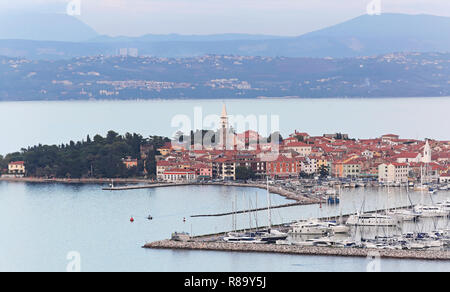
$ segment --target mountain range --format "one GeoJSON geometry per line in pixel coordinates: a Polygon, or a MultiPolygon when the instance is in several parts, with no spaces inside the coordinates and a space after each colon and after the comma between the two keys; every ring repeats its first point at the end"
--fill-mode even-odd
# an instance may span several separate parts
{"type": "Polygon", "coordinates": [[[74,17],[63,15],[37,15],[0,17],[0,55],[11,57],[21,57],[31,59],[68,59],[76,57],[99,55],[113,56],[121,53],[126,48],[140,55],[162,57],[191,57],[209,54],[218,55],[306,57],[322,58],[326,57],[341,58],[378,55],[395,52],[450,52],[450,18],[426,15],[383,14],[378,16],[364,15],[340,24],[296,37],[240,34],[200,35],[147,35],[140,37],[112,37],[100,35],[87,25],[74,17]]]}

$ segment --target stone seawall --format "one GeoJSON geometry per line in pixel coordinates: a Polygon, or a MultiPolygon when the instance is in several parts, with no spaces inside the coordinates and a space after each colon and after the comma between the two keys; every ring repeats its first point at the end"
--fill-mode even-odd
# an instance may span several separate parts
{"type": "Polygon", "coordinates": [[[337,248],[315,247],[307,247],[287,245],[251,244],[245,244],[218,242],[178,242],[170,240],[165,240],[147,244],[143,247],[150,249],[192,250],[232,252],[259,253],[271,253],[297,255],[322,256],[362,257],[367,257],[376,255],[382,258],[401,259],[428,260],[437,260],[450,261],[450,251],[436,251],[390,250],[380,250],[352,248],[337,248]]]}

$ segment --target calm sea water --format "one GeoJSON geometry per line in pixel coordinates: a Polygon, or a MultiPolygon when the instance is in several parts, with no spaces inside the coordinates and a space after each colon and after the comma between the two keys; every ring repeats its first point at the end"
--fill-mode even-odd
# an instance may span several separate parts
{"type": "MultiPolygon", "coordinates": [[[[81,255],[82,271],[356,271],[365,271],[368,260],[356,258],[317,257],[236,253],[144,250],[140,247],[147,242],[168,238],[173,231],[187,231],[198,235],[231,230],[232,217],[190,219],[190,215],[231,211],[233,198],[237,196],[239,208],[246,208],[250,201],[262,208],[266,203],[265,191],[222,187],[187,187],[119,192],[103,192],[99,185],[24,184],[0,182],[0,271],[65,271],[68,263],[66,256],[73,250],[81,255]],[[134,224],[129,223],[130,216],[137,218],[134,224]],[[155,221],[145,220],[150,213],[155,221]],[[183,217],[189,218],[184,224],[183,217]]],[[[178,129],[170,123],[175,115],[186,115],[194,119],[194,107],[201,107],[204,116],[221,113],[223,101],[113,101],[109,102],[46,102],[0,103],[0,154],[6,154],[34,144],[56,144],[84,138],[88,134],[105,134],[108,130],[136,132],[145,135],[171,136],[178,129]]],[[[281,132],[286,135],[297,129],[316,135],[325,133],[344,132],[354,137],[375,137],[390,132],[413,138],[432,138],[449,140],[450,98],[407,98],[403,99],[335,99],[313,100],[225,100],[230,115],[279,115],[281,132]]],[[[406,198],[393,189],[388,195],[386,190],[353,190],[345,193],[341,206],[344,213],[362,208],[362,202],[366,199],[366,210],[388,203],[392,206],[405,204],[406,198]]],[[[289,222],[298,219],[339,214],[340,210],[335,207],[304,206],[272,211],[275,223],[289,222]]],[[[385,271],[450,271],[450,264],[441,262],[384,260],[380,268],[385,271]]],[[[239,227],[247,227],[250,221],[247,214],[238,217],[239,227]]],[[[266,224],[267,212],[259,212],[258,217],[260,225],[266,224]]],[[[274,195],[272,199],[275,204],[287,203],[285,199],[274,195]]],[[[413,201],[422,202],[421,194],[414,194],[413,201]]],[[[440,193],[434,200],[443,200],[448,194],[440,193]]]]}
{"type": "Polygon", "coordinates": [[[202,107],[204,117],[211,114],[220,115],[224,101],[227,105],[229,114],[246,116],[275,115],[280,116],[280,131],[286,136],[296,129],[307,132],[312,135],[340,132],[347,133],[356,138],[370,138],[393,132],[409,138],[432,138],[449,140],[450,120],[448,113],[450,106],[450,98],[404,98],[386,99],[308,99],[286,100],[222,100],[159,101],[38,102],[0,103],[0,155],[19,150],[30,145],[66,143],[71,140],[81,140],[88,134],[105,134],[109,129],[122,133],[128,131],[148,135],[172,136],[179,128],[172,126],[172,119],[177,115],[186,115],[190,117],[194,129],[194,107],[202,107]]]}
{"type": "MultiPolygon", "coordinates": [[[[100,185],[74,185],[15,183],[0,182],[0,271],[65,271],[68,263],[66,258],[69,252],[75,251],[81,255],[81,271],[365,271],[369,261],[361,258],[315,257],[268,254],[147,250],[140,248],[146,242],[169,238],[173,231],[188,231],[198,235],[231,230],[232,217],[190,219],[191,215],[231,211],[233,199],[237,198],[239,209],[246,208],[250,202],[261,207],[268,205],[264,190],[210,186],[200,187],[183,187],[115,192],[102,191],[100,185]],[[150,214],[155,218],[152,222],[145,218],[150,214]],[[129,221],[131,215],[136,219],[135,224],[129,221]],[[188,220],[182,223],[185,216],[188,220]]],[[[366,210],[383,204],[389,197],[390,206],[405,204],[406,196],[395,190],[371,189],[346,191],[343,195],[341,207],[343,211],[359,208],[366,199],[366,210]]],[[[340,214],[340,207],[299,206],[285,209],[272,210],[275,223],[289,222],[296,219],[340,214]]],[[[446,262],[381,260],[382,271],[450,271],[450,264],[446,262]]],[[[246,214],[238,217],[239,228],[247,228],[251,222],[246,214]]],[[[281,204],[289,202],[280,196],[272,195],[273,204],[281,204]]],[[[260,212],[258,216],[260,224],[267,224],[267,212],[260,212]]],[[[445,199],[449,194],[442,192],[432,198],[436,201],[445,199]]],[[[417,193],[412,195],[413,202],[420,202],[423,198],[417,193]]],[[[430,196],[424,196],[424,202],[430,202],[430,196]]]]}

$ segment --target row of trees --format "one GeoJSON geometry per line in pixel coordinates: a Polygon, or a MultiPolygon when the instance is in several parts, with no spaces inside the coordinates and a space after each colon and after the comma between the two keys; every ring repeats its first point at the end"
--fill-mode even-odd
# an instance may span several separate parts
{"type": "Polygon", "coordinates": [[[93,139],[89,136],[84,140],[76,142],[71,141],[67,144],[57,145],[39,145],[25,149],[23,149],[19,152],[9,154],[5,157],[0,157],[0,169],[5,169],[10,161],[25,161],[28,176],[41,177],[72,178],[123,178],[140,176],[145,171],[150,175],[156,175],[156,164],[155,155],[157,155],[156,150],[171,140],[163,137],[155,136],[144,139],[141,135],[128,133],[122,136],[113,131],[109,131],[105,138],[97,134],[93,139]],[[138,167],[127,169],[121,160],[129,156],[138,159],[138,167]],[[145,161],[141,159],[141,146],[146,145],[147,152],[145,161]]]}

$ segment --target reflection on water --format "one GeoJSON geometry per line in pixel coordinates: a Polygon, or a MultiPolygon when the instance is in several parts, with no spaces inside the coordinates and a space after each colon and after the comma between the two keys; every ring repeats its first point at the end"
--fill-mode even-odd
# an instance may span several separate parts
{"type": "MultiPolygon", "coordinates": [[[[266,191],[253,189],[205,186],[167,188],[118,192],[105,192],[97,185],[33,184],[0,182],[0,271],[65,271],[67,263],[66,257],[69,251],[78,251],[81,255],[83,271],[273,271],[275,266],[277,271],[365,271],[367,263],[366,259],[350,258],[292,256],[269,254],[245,254],[206,252],[144,250],[140,247],[147,242],[169,238],[173,231],[191,231],[195,234],[205,234],[231,230],[232,222],[231,216],[226,217],[190,219],[190,215],[227,212],[232,211],[232,200],[237,197],[238,209],[246,209],[250,203],[259,207],[267,206],[266,191]],[[153,221],[146,220],[149,214],[155,217],[153,221]],[[137,220],[133,224],[129,220],[131,215],[137,220]]],[[[382,206],[383,198],[387,197],[386,190],[370,189],[345,190],[340,206],[301,206],[273,210],[273,219],[276,224],[314,217],[334,216],[360,208],[365,200],[367,209],[382,206]]],[[[416,266],[407,264],[403,261],[383,260],[382,269],[387,270],[411,270],[416,266]]],[[[421,261],[420,269],[450,271],[450,265],[442,262],[429,264],[421,261]]],[[[246,228],[251,223],[248,214],[238,215],[238,226],[246,228]]],[[[393,189],[388,197],[390,204],[401,203],[398,189],[393,189]]],[[[267,224],[267,211],[258,212],[259,225],[267,224]]],[[[284,204],[290,201],[272,194],[272,204],[284,204]]],[[[442,192],[433,197],[436,201],[445,199],[448,194],[442,192]]],[[[415,202],[423,200],[418,193],[411,196],[415,202]]],[[[428,195],[424,202],[431,201],[428,195]]]]}

